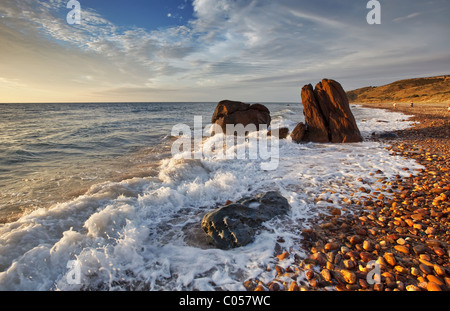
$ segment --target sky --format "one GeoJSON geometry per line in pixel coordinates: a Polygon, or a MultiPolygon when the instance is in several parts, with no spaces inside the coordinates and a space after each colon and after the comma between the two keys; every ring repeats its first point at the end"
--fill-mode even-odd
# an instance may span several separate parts
{"type": "Polygon", "coordinates": [[[78,0],[81,8],[80,24],[68,24],[66,17],[71,10],[66,7],[69,0],[0,0],[0,102],[188,102],[195,101],[216,102],[225,99],[253,102],[299,102],[301,87],[310,83],[314,85],[325,77],[341,83],[346,91],[362,87],[383,85],[402,79],[450,74],[450,0],[380,0],[381,24],[370,25],[366,18],[370,11],[365,0],[104,0],[78,0]]]}

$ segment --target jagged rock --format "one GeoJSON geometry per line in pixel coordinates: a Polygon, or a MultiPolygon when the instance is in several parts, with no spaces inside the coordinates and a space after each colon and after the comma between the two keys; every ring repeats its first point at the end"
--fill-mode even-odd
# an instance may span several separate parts
{"type": "Polygon", "coordinates": [[[229,249],[244,246],[252,242],[258,229],[260,229],[262,223],[272,219],[277,216],[284,215],[290,210],[290,206],[287,200],[277,192],[272,191],[256,197],[248,197],[227,205],[208,213],[203,217],[201,225],[206,234],[210,237],[214,245],[221,249],[229,249]]]}
{"type": "Polygon", "coordinates": [[[347,96],[341,85],[336,81],[328,79],[324,79],[317,84],[314,90],[311,84],[304,86],[301,93],[304,110],[305,119],[307,127],[303,140],[306,141],[324,143],[328,142],[337,143],[345,143],[360,142],[363,140],[351,110],[347,96]]]}
{"type": "Polygon", "coordinates": [[[328,126],[325,120],[322,112],[316,97],[316,95],[311,84],[310,84],[303,87],[301,94],[304,110],[304,114],[307,128],[302,140],[312,142],[325,143],[330,141],[328,130],[328,126]]]}
{"type": "Polygon", "coordinates": [[[265,125],[267,129],[271,122],[270,111],[264,105],[258,104],[254,104],[252,105],[236,101],[225,100],[218,103],[212,118],[212,124],[218,124],[222,129],[223,133],[226,133],[226,125],[229,124],[235,125],[240,124],[246,126],[250,124],[254,124],[257,130],[260,129],[260,125],[265,125]]]}

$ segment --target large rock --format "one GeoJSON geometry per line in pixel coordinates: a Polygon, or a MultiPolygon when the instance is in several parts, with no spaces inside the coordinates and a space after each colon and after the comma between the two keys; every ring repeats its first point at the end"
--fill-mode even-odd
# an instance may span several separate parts
{"type": "Polygon", "coordinates": [[[250,124],[254,124],[258,130],[260,129],[260,125],[265,125],[267,129],[271,122],[270,111],[264,105],[258,104],[254,104],[252,105],[236,101],[225,100],[220,102],[219,102],[213,115],[212,120],[212,124],[216,124],[220,126],[225,134],[226,132],[226,125],[228,124],[235,125],[240,124],[244,125],[244,127],[250,124]]]}
{"type": "Polygon", "coordinates": [[[315,92],[325,119],[328,124],[330,132],[330,138],[332,143],[345,143],[360,142],[363,140],[353,115],[351,111],[348,98],[345,91],[339,83],[333,80],[325,79],[323,81],[317,84],[315,92]]]}
{"type": "Polygon", "coordinates": [[[309,141],[314,142],[325,143],[330,141],[329,136],[328,129],[328,125],[325,120],[319,104],[317,100],[316,95],[311,84],[310,84],[303,87],[301,92],[302,102],[304,109],[304,114],[307,127],[306,131],[303,137],[303,141],[309,141]]]}
{"type": "Polygon", "coordinates": [[[312,85],[303,86],[301,94],[307,128],[302,141],[321,142],[344,143],[360,142],[363,140],[351,110],[347,96],[341,85],[335,80],[324,79],[317,84],[313,91],[312,85]]]}
{"type": "Polygon", "coordinates": [[[244,246],[254,241],[255,235],[261,224],[277,216],[284,215],[290,210],[290,206],[287,200],[277,192],[272,191],[256,197],[243,198],[235,203],[231,203],[213,211],[208,213],[204,216],[201,224],[204,231],[211,239],[215,246],[221,249],[229,249],[244,246]]]}

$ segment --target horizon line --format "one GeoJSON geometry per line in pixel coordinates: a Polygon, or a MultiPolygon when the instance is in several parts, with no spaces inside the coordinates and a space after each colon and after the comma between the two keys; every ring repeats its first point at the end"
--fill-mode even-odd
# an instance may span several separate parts
{"type": "MultiPolygon", "coordinates": [[[[218,103],[221,101],[132,101],[130,102],[126,101],[114,102],[104,101],[98,102],[92,101],[78,102],[61,102],[56,102],[0,102],[0,104],[134,104],[157,103],[203,103],[207,104],[212,103],[218,103]]],[[[292,102],[290,101],[244,101],[247,103],[252,103],[281,104],[290,104],[301,103],[301,101],[292,102]]]]}

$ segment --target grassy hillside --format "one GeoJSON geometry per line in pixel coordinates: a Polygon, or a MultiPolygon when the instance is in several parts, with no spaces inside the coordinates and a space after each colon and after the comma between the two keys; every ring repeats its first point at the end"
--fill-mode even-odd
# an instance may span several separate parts
{"type": "Polygon", "coordinates": [[[444,76],[432,77],[401,80],[387,85],[376,87],[367,87],[347,92],[350,102],[357,103],[404,103],[408,102],[421,103],[437,103],[450,102],[450,75],[446,75],[444,76]]]}

